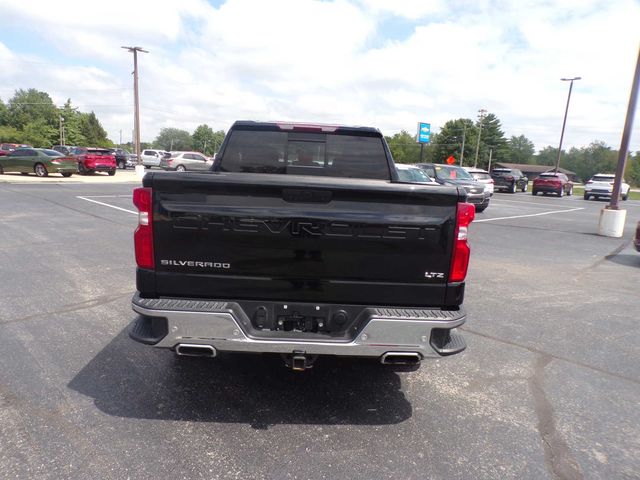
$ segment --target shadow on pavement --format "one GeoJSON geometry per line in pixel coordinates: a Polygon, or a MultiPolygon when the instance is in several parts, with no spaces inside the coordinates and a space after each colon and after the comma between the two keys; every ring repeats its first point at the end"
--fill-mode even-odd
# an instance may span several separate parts
{"type": "Polygon", "coordinates": [[[251,424],[252,428],[263,429],[276,424],[349,425],[382,425],[399,423],[411,417],[412,407],[400,389],[401,381],[398,373],[372,360],[320,357],[313,369],[301,373],[287,370],[277,355],[221,354],[214,359],[178,357],[171,352],[141,345],[129,340],[127,328],[116,337],[79,372],[68,385],[72,389],[93,399],[97,408],[109,415],[131,418],[251,424]]]}
{"type": "Polygon", "coordinates": [[[607,257],[607,260],[614,263],[625,266],[636,267],[640,267],[640,253],[636,254],[618,254],[611,257],[607,257]]]}

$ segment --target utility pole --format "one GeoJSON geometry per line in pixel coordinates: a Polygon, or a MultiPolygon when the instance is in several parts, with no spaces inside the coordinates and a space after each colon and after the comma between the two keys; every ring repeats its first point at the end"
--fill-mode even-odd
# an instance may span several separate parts
{"type": "Polygon", "coordinates": [[[463,130],[462,143],[460,157],[460,166],[463,166],[464,150],[465,144],[466,128],[466,124],[465,122],[463,130]]]}
{"type": "Polygon", "coordinates": [[[59,116],[59,120],[60,140],[60,145],[64,146],[65,144],[64,125],[64,118],[61,116],[59,116]]]}
{"type": "Polygon", "coordinates": [[[127,50],[133,53],[134,63],[134,69],[133,73],[134,77],[134,120],[135,142],[135,151],[137,159],[137,164],[141,166],[140,147],[140,137],[139,104],[138,81],[137,54],[138,52],[149,53],[140,47],[127,47],[123,46],[122,48],[127,50]]]}
{"type": "Polygon", "coordinates": [[[119,147],[122,148],[122,129],[120,129],[119,134],[120,132],[119,147]]]}
{"type": "Polygon", "coordinates": [[[619,210],[619,199],[621,188],[621,184],[627,160],[630,140],[640,84],[640,49],[639,52],[630,95],[620,148],[618,154],[618,162],[614,184],[610,202],[609,209],[615,210],[619,210]]]}
{"type": "Polygon", "coordinates": [[[482,124],[484,117],[487,112],[487,110],[485,109],[481,109],[477,112],[479,112],[479,130],[475,154],[474,168],[477,168],[479,150],[481,135],[482,128],[482,124]]]}
{"type": "Polygon", "coordinates": [[[492,149],[490,149],[489,156],[489,161],[487,171],[490,172],[492,160],[492,149]]]}
{"type": "Polygon", "coordinates": [[[572,78],[561,78],[561,81],[570,81],[570,86],[566,106],[562,128],[561,133],[560,141],[558,150],[556,166],[554,171],[557,173],[559,168],[563,139],[567,117],[570,99],[572,90],[573,82],[582,78],[580,77],[574,77],[572,78]]]}

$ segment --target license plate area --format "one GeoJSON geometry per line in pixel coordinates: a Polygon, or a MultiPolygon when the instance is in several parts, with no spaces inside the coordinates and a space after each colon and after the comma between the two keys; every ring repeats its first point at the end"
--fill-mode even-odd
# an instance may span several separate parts
{"type": "Polygon", "coordinates": [[[329,308],[320,305],[298,304],[280,304],[275,306],[275,321],[274,330],[290,332],[316,332],[325,330],[329,314],[329,308]]]}

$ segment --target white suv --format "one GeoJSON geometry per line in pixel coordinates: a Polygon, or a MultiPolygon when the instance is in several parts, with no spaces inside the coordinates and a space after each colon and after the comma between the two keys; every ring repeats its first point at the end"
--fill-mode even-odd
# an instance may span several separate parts
{"type": "Polygon", "coordinates": [[[476,181],[485,185],[485,190],[489,192],[491,196],[493,196],[494,190],[494,181],[489,172],[485,170],[479,168],[471,167],[463,167],[476,181]]]}
{"type": "MultiPolygon", "coordinates": [[[[597,199],[601,197],[612,197],[615,174],[602,174],[598,173],[592,177],[589,181],[586,182],[584,190],[584,199],[588,200],[591,196],[597,199]]],[[[627,200],[630,189],[630,184],[625,183],[623,178],[620,190],[622,200],[627,200]]]]}
{"type": "Polygon", "coordinates": [[[148,149],[142,150],[141,157],[142,163],[146,168],[155,167],[159,167],[161,161],[165,156],[169,156],[169,153],[162,150],[148,149]]]}

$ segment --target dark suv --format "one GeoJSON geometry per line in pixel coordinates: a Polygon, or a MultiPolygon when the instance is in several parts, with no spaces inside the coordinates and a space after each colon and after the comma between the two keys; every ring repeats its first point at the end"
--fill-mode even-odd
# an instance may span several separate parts
{"type": "Polygon", "coordinates": [[[494,181],[494,190],[505,190],[510,193],[514,193],[518,190],[525,192],[527,191],[528,183],[528,179],[519,169],[503,168],[494,168],[491,172],[491,176],[494,181]]]}
{"type": "Polygon", "coordinates": [[[424,163],[414,164],[425,171],[429,177],[438,183],[444,185],[455,185],[463,187],[467,193],[467,202],[475,204],[476,212],[483,212],[489,205],[491,195],[485,184],[477,181],[463,168],[455,165],[424,163]]]}
{"type": "Polygon", "coordinates": [[[108,149],[115,158],[117,167],[121,169],[126,169],[130,153],[125,150],[120,148],[112,148],[108,149]]]}

